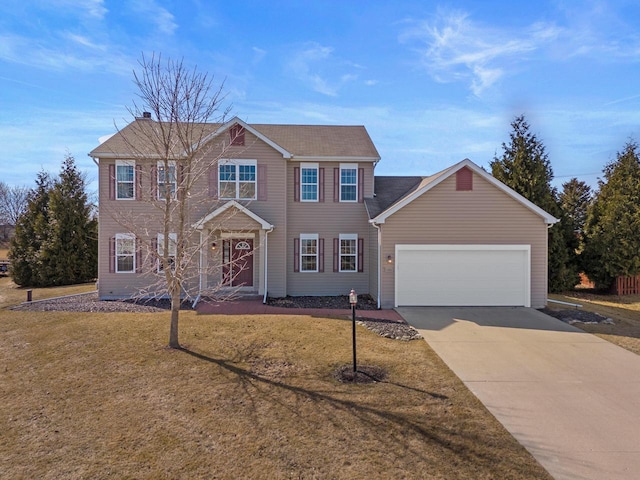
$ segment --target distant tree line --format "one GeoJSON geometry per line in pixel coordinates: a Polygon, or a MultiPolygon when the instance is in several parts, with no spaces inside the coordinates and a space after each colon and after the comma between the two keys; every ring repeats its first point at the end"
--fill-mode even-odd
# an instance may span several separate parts
{"type": "Polygon", "coordinates": [[[598,182],[598,188],[595,192],[584,182],[574,178],[563,184],[561,191],[551,185],[553,173],[544,145],[533,132],[522,114],[515,118],[511,125],[510,142],[502,144],[502,156],[496,155],[490,165],[493,176],[560,220],[549,229],[548,272],[549,292],[559,292],[573,289],[579,282],[579,273],[584,272],[598,289],[609,290],[618,276],[640,275],[640,159],[638,155],[638,145],[633,141],[629,141],[611,162],[604,167],[603,176],[598,182]]]}
{"type": "Polygon", "coordinates": [[[97,275],[97,235],[98,223],[85,190],[86,184],[84,176],[79,172],[71,155],[67,155],[63,162],[58,178],[53,179],[44,171],[39,173],[36,180],[36,187],[28,192],[26,206],[15,221],[15,234],[11,241],[9,255],[11,263],[10,272],[15,283],[22,286],[41,287],[81,283],[93,280],[97,275]]]}

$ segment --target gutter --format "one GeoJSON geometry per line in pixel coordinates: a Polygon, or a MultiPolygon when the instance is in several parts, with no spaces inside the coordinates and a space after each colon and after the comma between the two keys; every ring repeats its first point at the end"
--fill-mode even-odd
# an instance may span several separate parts
{"type": "Polygon", "coordinates": [[[380,298],[381,294],[381,227],[377,224],[375,222],[371,222],[371,225],[377,229],[377,255],[378,259],[377,264],[377,310],[381,309],[381,302],[380,298]]]}

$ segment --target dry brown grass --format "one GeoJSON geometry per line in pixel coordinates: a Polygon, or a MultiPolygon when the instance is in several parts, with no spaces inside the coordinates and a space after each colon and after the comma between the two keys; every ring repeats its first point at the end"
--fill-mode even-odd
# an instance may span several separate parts
{"type": "MultiPolygon", "coordinates": [[[[599,324],[595,325],[575,324],[580,328],[635,353],[640,355],[640,296],[636,295],[619,296],[613,295],[599,295],[591,293],[577,291],[577,292],[565,295],[550,295],[550,298],[563,301],[581,304],[584,310],[597,312],[614,320],[614,325],[599,324]]],[[[549,308],[568,308],[550,303],[549,308]]]]}
{"type": "Polygon", "coordinates": [[[332,371],[351,360],[350,321],[302,316],[199,316],[192,312],[183,313],[180,332],[186,350],[167,350],[168,314],[87,314],[52,312],[36,313],[0,310],[0,426],[0,462],[4,478],[95,478],[169,478],[338,479],[440,478],[453,479],[540,479],[551,478],[487,411],[423,341],[402,342],[383,338],[358,326],[359,363],[381,366],[390,375],[384,384],[343,385],[332,378],[332,371]]]}
{"type": "MultiPolygon", "coordinates": [[[[0,276],[0,309],[14,306],[26,301],[28,288],[24,288],[20,287],[13,282],[9,276],[0,276]]],[[[95,283],[86,283],[88,284],[72,285],[59,287],[37,288],[32,288],[32,300],[40,300],[55,297],[95,291],[95,283]]]]}
{"type": "Polygon", "coordinates": [[[0,259],[6,259],[8,258],[8,254],[9,250],[5,248],[0,248],[0,259]]]}

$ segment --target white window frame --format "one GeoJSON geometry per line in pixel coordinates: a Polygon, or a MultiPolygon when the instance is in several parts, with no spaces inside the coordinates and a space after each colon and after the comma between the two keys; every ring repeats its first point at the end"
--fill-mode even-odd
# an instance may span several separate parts
{"type": "Polygon", "coordinates": [[[339,234],[339,241],[338,246],[339,250],[338,255],[338,264],[339,272],[351,273],[358,272],[358,234],[339,234]],[[349,241],[354,241],[354,253],[343,254],[342,249],[342,240],[349,241]],[[353,261],[354,268],[347,270],[342,268],[342,261],[343,257],[354,257],[354,263],[353,261]]]}
{"type": "Polygon", "coordinates": [[[172,188],[171,198],[175,198],[177,190],[177,166],[176,161],[170,161],[167,163],[170,173],[173,168],[173,177],[170,182],[166,182],[166,172],[163,181],[161,181],[161,172],[164,172],[165,165],[165,161],[158,161],[157,166],[156,172],[157,190],[157,196],[159,200],[166,199],[164,189],[166,185],[170,185],[174,188],[172,188]]]}
{"type": "Polygon", "coordinates": [[[218,167],[218,190],[220,199],[229,200],[257,200],[257,195],[258,175],[257,160],[253,159],[220,159],[218,167]],[[223,196],[224,190],[221,185],[221,183],[228,183],[231,181],[225,180],[220,180],[220,167],[233,164],[235,173],[235,196],[231,197],[227,196],[223,196]],[[240,181],[240,166],[254,166],[254,180],[250,181],[240,181]],[[253,196],[251,197],[240,196],[241,190],[241,185],[245,184],[253,184],[253,196]]]}
{"type": "Polygon", "coordinates": [[[129,233],[120,233],[115,235],[115,273],[136,273],[136,235],[129,233]],[[132,257],[132,269],[128,270],[119,270],[119,258],[125,258],[128,257],[132,257]],[[132,242],[132,249],[131,253],[119,253],[120,242],[122,242],[126,240],[132,242]]]}
{"type": "Polygon", "coordinates": [[[300,202],[319,202],[319,163],[300,163],[300,202]],[[315,170],[316,183],[304,182],[304,170],[315,170]],[[311,199],[304,199],[304,186],[315,186],[315,198],[311,199]]]}
{"type": "Polygon", "coordinates": [[[340,202],[347,202],[352,203],[358,201],[358,164],[340,164],[340,168],[339,173],[340,202]],[[355,183],[343,183],[343,179],[342,174],[344,170],[355,170],[355,183]],[[343,186],[355,186],[355,195],[353,199],[343,199],[343,186]]]}
{"type": "Polygon", "coordinates": [[[135,200],[136,196],[136,164],[134,160],[116,160],[115,167],[115,196],[116,200],[135,200]],[[119,167],[130,167],[132,170],[132,181],[122,181],[118,179],[118,171],[119,167]],[[131,188],[132,194],[130,197],[120,197],[120,190],[118,187],[122,184],[131,184],[131,188]]]}
{"type": "MultiPolygon", "coordinates": [[[[173,270],[175,267],[175,261],[177,253],[177,233],[169,233],[169,248],[168,257],[173,270]],[[170,259],[173,258],[173,261],[170,259]]],[[[164,233],[157,233],[157,253],[159,257],[158,262],[157,271],[160,273],[164,272],[161,259],[164,254],[164,233]]]]}
{"type": "Polygon", "coordinates": [[[299,241],[300,241],[299,254],[299,271],[303,273],[317,273],[319,270],[319,234],[300,234],[299,241]],[[309,254],[303,253],[304,251],[303,244],[304,246],[304,242],[310,240],[315,240],[315,254],[309,254]],[[315,257],[315,269],[311,270],[306,270],[303,268],[304,264],[303,259],[305,257],[315,257]]]}

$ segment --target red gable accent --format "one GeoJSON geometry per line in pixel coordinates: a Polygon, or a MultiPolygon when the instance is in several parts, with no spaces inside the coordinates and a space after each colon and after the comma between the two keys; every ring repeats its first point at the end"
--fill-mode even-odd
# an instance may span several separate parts
{"type": "Polygon", "coordinates": [[[469,191],[473,190],[473,174],[472,170],[467,167],[464,167],[456,172],[456,191],[469,191]]]}

